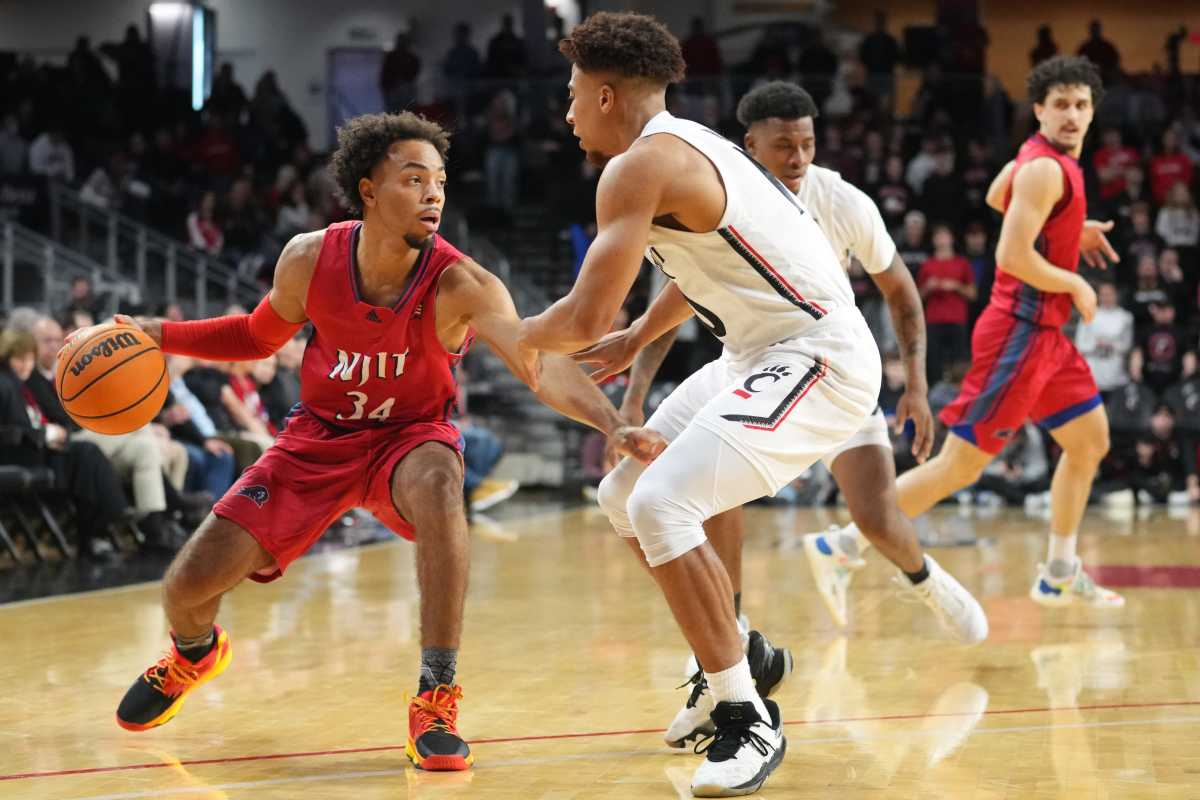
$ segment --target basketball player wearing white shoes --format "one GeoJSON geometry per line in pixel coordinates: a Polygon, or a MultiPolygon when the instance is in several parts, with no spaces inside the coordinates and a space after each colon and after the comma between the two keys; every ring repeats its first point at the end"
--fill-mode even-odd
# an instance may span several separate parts
{"type": "MultiPolygon", "coordinates": [[[[905,367],[907,387],[895,413],[897,427],[912,419],[916,430],[911,453],[923,462],[932,448],[932,415],[928,406],[924,356],[926,345],[921,299],[907,266],[902,262],[873,201],[834,171],[812,164],[816,149],[814,121],[819,112],[809,93],[791,82],[775,81],[756,88],[738,102],[738,120],[747,130],[744,142],[747,151],[797,196],[819,222],[845,268],[854,257],[871,276],[888,303],[905,367]]],[[[805,551],[816,585],[837,625],[847,625],[847,591],[854,572],[865,564],[861,554],[873,544],[905,575],[899,580],[931,609],[940,622],[962,642],[974,645],[987,637],[987,618],[976,600],[929,556],[924,555],[911,522],[897,507],[894,462],[885,417],[878,407],[859,431],[821,459],[836,478],[857,527],[841,534],[814,533],[804,536],[805,551]]],[[[645,393],[675,337],[673,330],[642,350],[635,359],[621,412],[627,420],[641,425],[645,393]]],[[[704,527],[730,573],[736,597],[740,596],[740,553],[744,529],[742,510],[739,506],[709,520],[704,527]]],[[[668,730],[668,741],[694,736],[693,724],[700,722],[693,697],[668,730]]],[[[603,367],[597,377],[607,376],[612,370],[603,367]]]]}
{"type": "Polygon", "coordinates": [[[625,367],[642,347],[695,314],[724,344],[724,354],[689,377],[659,408],[646,425],[672,442],[648,469],[624,459],[601,483],[597,499],[619,534],[627,537],[658,583],[707,680],[715,733],[699,750],[707,755],[691,778],[694,796],[750,795],[782,761],[786,745],[778,706],[758,696],[736,624],[729,577],[701,527],[707,518],[780,489],[859,430],[875,408],[881,377],[879,354],[838,259],[814,218],[795,195],[737,146],[701,125],[674,117],[666,111],[666,88],[684,76],[679,43],[658,20],[639,14],[603,12],[589,17],[559,45],[572,64],[568,122],[593,163],[606,163],[597,191],[597,233],[571,292],[540,315],[524,320],[517,339],[528,365],[535,366],[540,352],[576,353],[597,344],[608,331],[635,280],[645,255],[672,279],[643,317],[605,341],[607,350],[626,349],[625,367]]]}

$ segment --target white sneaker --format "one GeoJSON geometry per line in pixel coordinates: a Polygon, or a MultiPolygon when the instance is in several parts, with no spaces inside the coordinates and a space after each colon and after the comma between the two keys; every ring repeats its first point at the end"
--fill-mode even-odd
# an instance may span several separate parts
{"type": "Polygon", "coordinates": [[[944,628],[965,644],[978,644],[987,638],[989,628],[986,615],[977,600],[954,578],[941,567],[932,556],[925,554],[929,577],[915,587],[902,572],[895,579],[897,583],[927,606],[932,611],[944,628]]]}
{"type": "Polygon", "coordinates": [[[692,794],[696,797],[726,797],[752,794],[758,790],[782,760],[786,749],[778,706],[773,701],[763,700],[770,718],[764,721],[752,702],[722,702],[717,704],[712,713],[716,726],[712,739],[696,751],[707,756],[696,770],[692,779],[692,794]]]}
{"type": "Polygon", "coordinates": [[[1052,607],[1060,607],[1076,604],[1105,608],[1118,608],[1123,606],[1125,601],[1122,595],[1098,585],[1082,568],[1082,561],[1076,557],[1074,574],[1062,579],[1051,576],[1046,565],[1039,565],[1039,574],[1030,591],[1031,598],[1043,606],[1052,607]]]}
{"type": "Polygon", "coordinates": [[[711,719],[711,714],[716,704],[702,673],[698,669],[689,681],[693,686],[685,705],[676,715],[664,735],[664,739],[669,747],[680,749],[693,744],[715,733],[715,727],[711,719]]]}
{"type": "MultiPolygon", "coordinates": [[[[682,748],[702,738],[713,734],[714,726],[710,716],[715,704],[704,675],[698,669],[687,681],[693,686],[683,709],[679,711],[664,735],[665,743],[674,748],[682,748]]],[[[794,659],[789,649],[774,646],[759,631],[750,631],[746,651],[746,657],[757,692],[764,699],[777,692],[794,670],[794,659]]]]}
{"type": "Polygon", "coordinates": [[[806,534],[803,538],[804,551],[816,586],[837,626],[844,628],[847,624],[847,593],[854,572],[866,565],[862,558],[851,559],[834,546],[829,538],[839,530],[836,526],[823,533],[806,534]]]}
{"type": "MultiPolygon", "coordinates": [[[[744,613],[737,616],[737,623],[739,632],[742,642],[744,653],[748,648],[750,628],[748,618],[744,613]]],[[[699,665],[694,654],[690,653],[686,662],[682,677],[690,681],[691,677],[699,670],[699,665]]]]}

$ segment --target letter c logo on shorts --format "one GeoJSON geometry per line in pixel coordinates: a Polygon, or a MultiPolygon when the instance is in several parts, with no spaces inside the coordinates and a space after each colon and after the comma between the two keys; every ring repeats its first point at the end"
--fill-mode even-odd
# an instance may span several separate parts
{"type": "Polygon", "coordinates": [[[249,485],[240,488],[235,495],[246,497],[250,499],[259,507],[262,508],[269,499],[269,493],[266,487],[261,485],[249,485]]]}
{"type": "Polygon", "coordinates": [[[789,367],[785,365],[777,365],[766,367],[763,372],[757,373],[747,378],[743,386],[744,390],[751,393],[756,393],[761,390],[755,388],[756,384],[762,380],[770,378],[772,385],[780,380],[784,377],[791,375],[789,367]]]}

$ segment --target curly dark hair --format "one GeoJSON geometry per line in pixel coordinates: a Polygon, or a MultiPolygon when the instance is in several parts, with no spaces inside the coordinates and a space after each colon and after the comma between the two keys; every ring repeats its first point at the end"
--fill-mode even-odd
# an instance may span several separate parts
{"type": "Polygon", "coordinates": [[[337,130],[338,146],[330,160],[329,170],[337,185],[338,200],[352,213],[361,216],[363,207],[358,188],[359,181],[370,174],[376,165],[385,157],[390,146],[397,141],[420,140],[430,143],[445,162],[450,145],[450,134],[438,124],[418,114],[406,111],[398,113],[364,114],[351,119],[337,130]]]}
{"type": "Polygon", "coordinates": [[[1085,57],[1077,56],[1059,55],[1039,63],[1029,74],[1027,81],[1028,98],[1032,103],[1043,104],[1050,90],[1056,86],[1087,85],[1091,90],[1093,107],[1099,106],[1104,94],[1103,84],[1100,73],[1095,64],[1085,57]]]}
{"type": "Polygon", "coordinates": [[[744,95],[738,104],[736,114],[738,120],[746,129],[755,123],[770,118],[777,118],[788,120],[819,116],[819,111],[815,102],[808,92],[796,84],[785,81],[772,81],[757,88],[744,95]]]}
{"type": "Polygon", "coordinates": [[[634,13],[616,12],[599,12],[590,16],[559,43],[559,50],[571,63],[588,72],[612,72],[627,78],[645,79],[664,86],[681,81],[686,71],[679,42],[660,21],[651,16],[634,13]]]}

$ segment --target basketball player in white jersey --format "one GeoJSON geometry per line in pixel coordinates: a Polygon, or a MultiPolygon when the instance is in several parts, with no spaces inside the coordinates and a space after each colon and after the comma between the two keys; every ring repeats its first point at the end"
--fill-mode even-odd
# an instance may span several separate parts
{"type": "MultiPolygon", "coordinates": [[[[912,452],[919,462],[927,457],[932,445],[932,415],[928,407],[924,357],[925,337],[921,300],[909,271],[900,258],[873,201],[834,171],[812,164],[816,148],[813,120],[819,113],[809,93],[794,84],[777,80],[752,90],[738,104],[738,120],[746,128],[745,149],[802,201],[822,226],[845,269],[853,257],[863,265],[888,301],[906,369],[906,391],[897,407],[896,425],[911,417],[916,430],[912,452]]],[[[861,554],[873,544],[904,573],[902,581],[962,643],[976,644],[988,636],[987,618],[979,604],[958,582],[924,554],[910,520],[897,507],[893,456],[885,417],[878,407],[858,432],[822,458],[840,486],[857,528],[852,534],[813,533],[804,537],[805,550],[817,586],[837,625],[846,626],[846,594],[854,571],[865,565],[861,554]]],[[[640,425],[644,396],[676,333],[671,331],[636,354],[622,413],[628,423],[640,425]]],[[[710,519],[704,528],[726,567],[737,599],[740,591],[743,516],[740,506],[710,519]]],[[[667,730],[665,739],[673,746],[682,746],[711,729],[703,682],[696,680],[688,700],[667,730]]],[[[626,368],[630,338],[618,331],[576,358],[600,367],[595,376],[598,380],[626,368]]]]}
{"type": "Polygon", "coordinates": [[[518,338],[528,364],[535,367],[540,351],[573,353],[596,344],[609,329],[636,278],[645,254],[673,280],[631,329],[642,344],[653,341],[694,314],[724,342],[724,355],[692,375],[662,404],[646,425],[673,442],[648,469],[625,459],[600,485],[598,500],[617,530],[646,563],[705,673],[713,703],[714,736],[699,747],[707,755],[692,777],[695,796],[731,796],[755,792],[782,760],[786,746],[778,706],[758,696],[738,631],[728,574],[705,537],[702,524],[709,517],[779,489],[860,429],[875,407],[881,376],[880,357],[865,321],[856,308],[848,279],[821,228],[794,195],[738,147],[701,125],[672,117],[665,109],[666,87],[682,78],[684,66],[678,41],[653,17],[607,12],[591,16],[559,44],[572,65],[569,123],[592,161],[606,164],[597,191],[597,232],[571,293],[541,314],[523,321],[518,338]]]}

